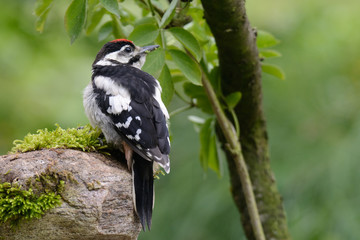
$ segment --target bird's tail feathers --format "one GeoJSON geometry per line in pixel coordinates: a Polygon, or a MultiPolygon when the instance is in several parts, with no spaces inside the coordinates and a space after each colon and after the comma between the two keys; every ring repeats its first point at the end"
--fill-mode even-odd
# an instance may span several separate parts
{"type": "Polygon", "coordinates": [[[135,151],[133,154],[133,164],[132,168],[133,180],[133,185],[134,203],[135,209],[140,219],[141,224],[144,231],[146,231],[146,226],[150,231],[151,226],[152,212],[154,200],[154,189],[153,166],[153,162],[146,160],[139,155],[135,151]]]}
{"type": "Polygon", "coordinates": [[[156,158],[156,162],[164,169],[167,174],[171,173],[170,172],[170,161],[168,155],[162,155],[162,157],[160,159],[156,158]]]}

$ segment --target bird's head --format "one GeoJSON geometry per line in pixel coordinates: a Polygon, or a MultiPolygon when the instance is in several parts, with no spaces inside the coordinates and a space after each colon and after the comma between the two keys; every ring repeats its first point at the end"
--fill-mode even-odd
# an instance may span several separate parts
{"type": "Polygon", "coordinates": [[[129,40],[125,39],[116,39],[105,44],[102,48],[97,55],[93,65],[109,65],[128,64],[132,66],[140,69],[144,64],[146,59],[146,55],[150,52],[158,48],[160,45],[153,45],[142,47],[135,46],[133,42],[129,40]]]}

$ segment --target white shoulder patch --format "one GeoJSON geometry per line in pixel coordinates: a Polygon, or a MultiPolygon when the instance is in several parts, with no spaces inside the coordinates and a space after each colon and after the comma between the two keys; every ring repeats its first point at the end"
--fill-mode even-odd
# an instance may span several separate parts
{"type": "Polygon", "coordinates": [[[124,97],[129,97],[130,99],[130,95],[127,89],[126,89],[120,85],[114,82],[111,78],[102,76],[98,76],[94,78],[94,80],[96,87],[105,91],[107,93],[105,94],[114,95],[120,95],[124,97]]]}
{"type": "Polygon", "coordinates": [[[119,114],[124,110],[128,110],[130,106],[129,105],[131,101],[130,94],[127,89],[123,88],[121,85],[115,83],[111,78],[102,76],[98,76],[94,78],[94,82],[97,88],[101,89],[106,92],[107,95],[110,95],[109,100],[109,107],[107,110],[108,113],[113,114],[119,114]]]}
{"type": "Polygon", "coordinates": [[[113,114],[119,114],[124,110],[128,110],[130,102],[131,101],[130,98],[124,98],[124,97],[120,95],[116,95],[114,96],[110,96],[109,99],[109,107],[107,110],[108,113],[113,114]]]}

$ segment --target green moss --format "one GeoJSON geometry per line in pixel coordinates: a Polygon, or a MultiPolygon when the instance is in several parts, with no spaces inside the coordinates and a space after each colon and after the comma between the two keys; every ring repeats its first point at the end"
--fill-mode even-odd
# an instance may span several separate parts
{"type": "Polygon", "coordinates": [[[101,139],[101,131],[97,129],[92,128],[89,124],[83,127],[79,128],[75,128],[63,129],[57,124],[56,125],[57,129],[50,131],[48,129],[38,130],[36,134],[27,134],[23,140],[15,140],[14,143],[15,146],[11,149],[11,153],[34,151],[35,150],[54,148],[66,148],[77,149],[88,152],[93,151],[99,151],[103,150],[107,148],[107,146],[101,143],[101,141],[105,142],[105,139],[101,139]]]}
{"type": "Polygon", "coordinates": [[[64,192],[66,183],[77,183],[71,172],[65,171],[56,171],[48,167],[45,171],[33,178],[30,178],[25,181],[25,186],[22,186],[16,182],[11,183],[9,182],[4,182],[0,183],[0,223],[9,222],[11,226],[16,226],[20,221],[28,219],[41,218],[46,211],[61,205],[62,201],[61,194],[64,192]]]}
{"type": "MultiPolygon", "coordinates": [[[[58,192],[50,192],[44,193],[37,195],[31,188],[27,190],[22,189],[21,185],[14,183],[5,182],[0,184],[0,223],[10,222],[11,226],[17,225],[21,220],[26,219],[39,218],[48,210],[56,207],[61,205],[61,197],[58,192]]],[[[62,180],[61,184],[63,187],[64,183],[62,180]]]]}

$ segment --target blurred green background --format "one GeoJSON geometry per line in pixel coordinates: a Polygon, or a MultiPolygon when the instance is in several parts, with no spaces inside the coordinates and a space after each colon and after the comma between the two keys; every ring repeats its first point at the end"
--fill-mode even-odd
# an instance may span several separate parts
{"type": "MultiPolygon", "coordinates": [[[[247,2],[248,14],[252,25],[272,33],[282,42],[277,48],[284,56],[268,62],[279,64],[286,72],[287,80],[282,81],[263,74],[264,105],[270,138],[272,166],[283,198],[293,239],[325,239],[330,240],[359,239],[360,233],[360,190],[358,186],[360,179],[360,34],[359,23],[360,2],[356,0],[332,1],[320,0],[314,1],[259,0],[247,2]]],[[[88,123],[82,108],[82,91],[90,79],[92,61],[104,42],[98,43],[96,36],[82,37],[71,46],[62,24],[65,9],[69,2],[56,1],[43,34],[35,33],[34,1],[2,1],[0,15],[0,153],[5,154],[11,149],[13,139],[22,139],[24,135],[40,128],[54,129],[54,123],[58,123],[63,127],[73,127],[88,123]]],[[[187,115],[199,113],[190,111],[171,118],[172,146],[172,172],[156,183],[157,196],[151,232],[141,233],[139,239],[245,239],[240,226],[240,217],[231,199],[226,162],[222,164],[224,176],[220,180],[214,172],[203,173],[198,158],[198,136],[187,119],[187,115]]],[[[180,105],[175,99],[169,108],[173,110],[180,105]]]]}

